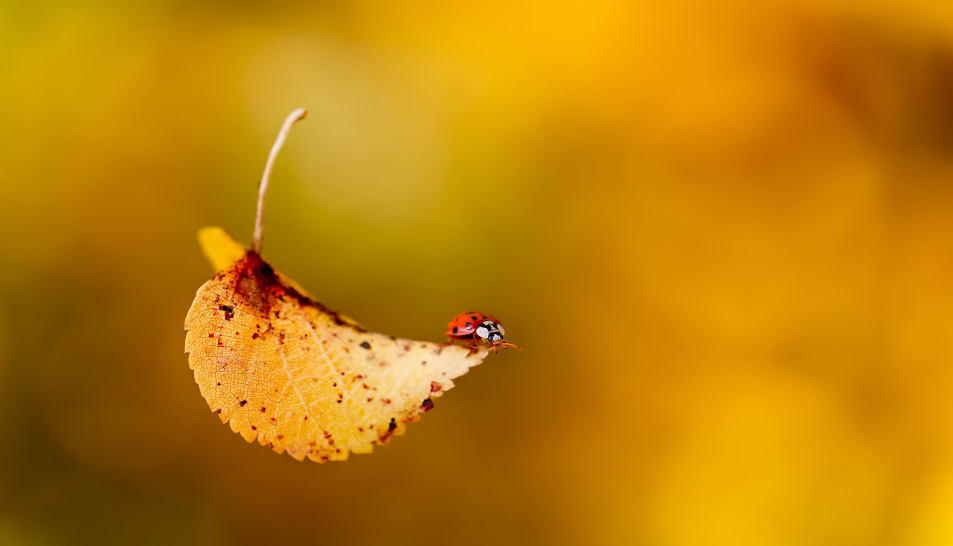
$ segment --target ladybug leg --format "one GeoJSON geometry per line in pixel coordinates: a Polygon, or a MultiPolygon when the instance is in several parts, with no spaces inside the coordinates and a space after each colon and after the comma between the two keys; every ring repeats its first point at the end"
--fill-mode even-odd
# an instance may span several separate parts
{"type": "Polygon", "coordinates": [[[521,351],[521,347],[515,344],[509,342],[503,341],[502,341],[496,345],[495,348],[509,348],[511,347],[521,351]]]}
{"type": "Polygon", "coordinates": [[[479,345],[479,341],[474,338],[467,341],[464,346],[468,348],[470,352],[468,355],[469,356],[478,352],[479,345]]]}

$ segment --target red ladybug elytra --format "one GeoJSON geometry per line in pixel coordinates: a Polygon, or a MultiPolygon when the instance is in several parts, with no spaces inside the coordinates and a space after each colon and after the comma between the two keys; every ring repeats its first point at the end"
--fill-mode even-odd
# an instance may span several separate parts
{"type": "Polygon", "coordinates": [[[448,323],[446,335],[450,342],[456,339],[466,340],[465,346],[470,349],[471,354],[476,352],[480,342],[490,344],[496,353],[501,348],[513,347],[517,349],[521,347],[504,340],[505,331],[499,320],[488,314],[474,311],[458,314],[448,323]]]}
{"type": "Polygon", "coordinates": [[[486,321],[491,321],[499,325],[498,320],[487,314],[474,311],[470,311],[456,315],[448,324],[446,336],[453,339],[467,339],[471,338],[479,326],[486,321]]]}

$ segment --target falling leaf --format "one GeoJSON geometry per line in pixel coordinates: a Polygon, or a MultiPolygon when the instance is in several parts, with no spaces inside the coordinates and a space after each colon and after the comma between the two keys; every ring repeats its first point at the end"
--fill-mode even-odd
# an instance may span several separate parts
{"type": "Polygon", "coordinates": [[[473,354],[460,346],[407,340],[368,331],[353,320],[328,309],[260,257],[261,205],[271,163],[290,122],[286,123],[267,165],[259,200],[259,210],[253,247],[246,251],[219,228],[204,228],[199,236],[204,252],[218,273],[199,289],[186,318],[186,349],[196,382],[213,412],[251,443],[254,439],[280,453],[286,451],[300,461],[306,457],[318,462],[346,459],[351,452],[364,453],[404,432],[406,424],[433,408],[433,400],[454,386],[453,380],[487,357],[486,346],[473,354]]]}

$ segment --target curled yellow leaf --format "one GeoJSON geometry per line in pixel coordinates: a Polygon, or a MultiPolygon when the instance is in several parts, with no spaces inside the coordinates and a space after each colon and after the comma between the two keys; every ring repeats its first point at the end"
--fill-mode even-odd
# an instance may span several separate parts
{"type": "Polygon", "coordinates": [[[433,407],[433,399],[452,387],[453,381],[488,355],[485,346],[471,356],[464,347],[401,339],[367,331],[354,321],[322,306],[291,280],[275,270],[254,251],[245,251],[219,228],[206,228],[199,234],[204,250],[218,273],[199,289],[186,318],[186,349],[197,384],[212,411],[248,441],[256,440],[280,453],[285,451],[298,460],[306,458],[319,462],[346,459],[351,452],[364,453],[404,431],[405,425],[433,407]]]}

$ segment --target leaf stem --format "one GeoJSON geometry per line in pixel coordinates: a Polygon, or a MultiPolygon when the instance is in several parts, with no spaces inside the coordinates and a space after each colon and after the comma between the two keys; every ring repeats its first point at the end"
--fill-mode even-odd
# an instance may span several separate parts
{"type": "Polygon", "coordinates": [[[305,118],[307,114],[307,110],[303,108],[298,108],[289,114],[284,123],[273,145],[267,160],[263,175],[259,185],[259,192],[257,206],[257,210],[254,233],[251,250],[256,253],[260,253],[261,249],[263,225],[263,211],[266,192],[274,162],[291,128],[295,122],[305,118]]]}

